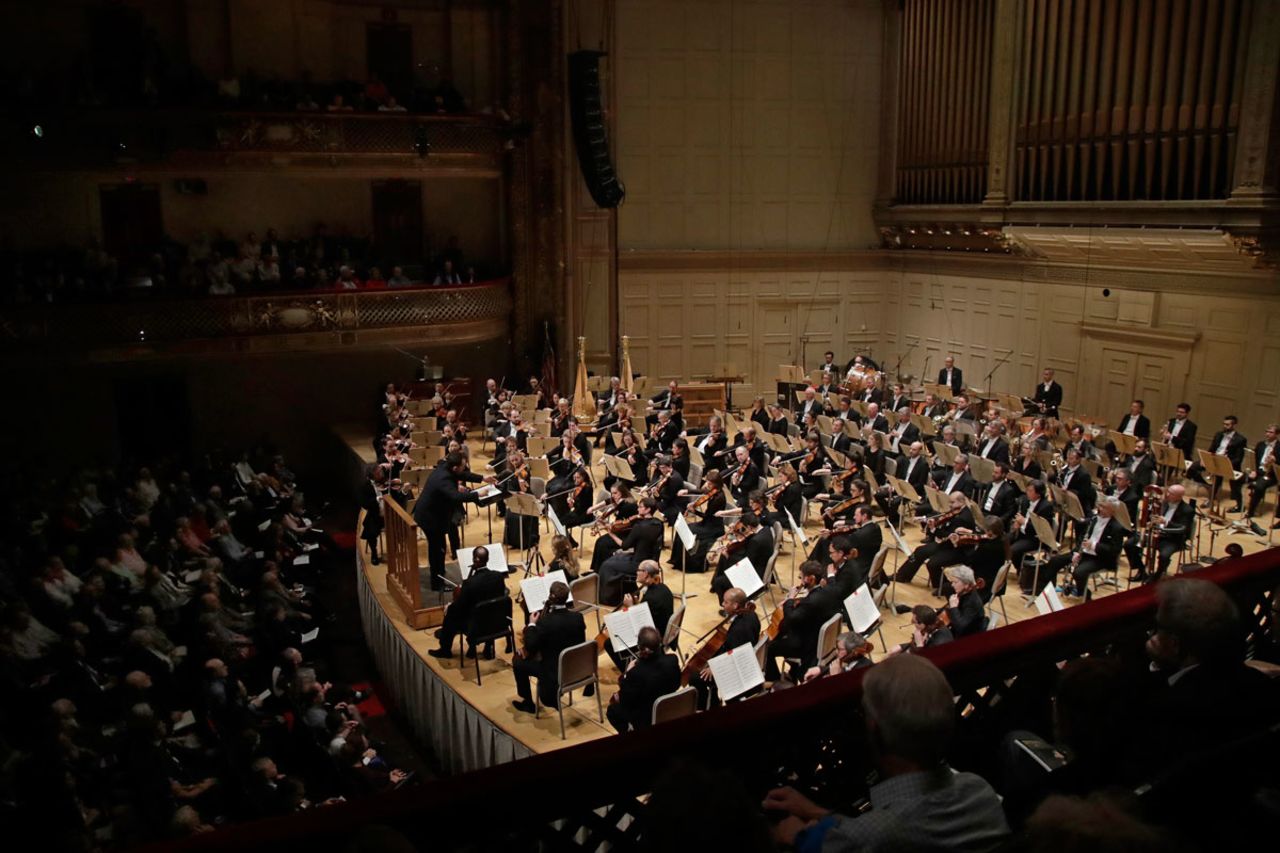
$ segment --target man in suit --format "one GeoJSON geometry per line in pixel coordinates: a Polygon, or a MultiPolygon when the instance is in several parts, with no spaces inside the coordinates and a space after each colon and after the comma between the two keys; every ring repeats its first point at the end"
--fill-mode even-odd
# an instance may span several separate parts
{"type": "Polygon", "coordinates": [[[1140,490],[1154,482],[1156,475],[1156,463],[1154,457],[1149,451],[1147,440],[1141,439],[1135,442],[1135,450],[1128,460],[1115,470],[1127,470],[1131,480],[1140,490]]]}
{"type": "Polygon", "coordinates": [[[797,409],[795,416],[795,421],[796,425],[803,427],[805,423],[805,418],[811,413],[815,415],[823,413],[823,405],[821,400],[817,398],[817,394],[816,389],[811,386],[805,389],[803,393],[803,399],[797,409]]]}
{"type": "Polygon", "coordinates": [[[1197,425],[1189,420],[1190,404],[1185,402],[1177,404],[1175,416],[1168,421],[1163,430],[1162,437],[1165,442],[1181,450],[1186,460],[1194,462],[1197,425]]]}
{"type": "MultiPolygon", "coordinates": [[[[1157,577],[1162,576],[1167,570],[1174,556],[1182,551],[1195,526],[1195,507],[1184,500],[1185,488],[1180,485],[1173,485],[1165,489],[1164,501],[1152,511],[1152,519],[1162,526],[1157,545],[1157,563],[1155,573],[1157,577]]],[[[1147,576],[1144,566],[1133,575],[1134,580],[1146,580],[1147,576]]]]}
{"type": "Polygon", "coordinates": [[[1003,427],[999,421],[992,421],[986,426],[982,440],[978,444],[978,455],[994,462],[1009,463],[1009,447],[1003,436],[1003,427]]]}
{"type": "Polygon", "coordinates": [[[838,375],[842,375],[843,371],[839,365],[835,363],[834,354],[831,350],[824,353],[824,360],[816,369],[838,375]]]}
{"type": "Polygon", "coordinates": [[[685,435],[692,441],[693,445],[702,455],[704,462],[704,471],[720,470],[726,467],[726,456],[721,453],[727,446],[727,437],[724,431],[720,416],[712,415],[708,422],[708,430],[704,433],[690,434],[687,430],[685,435]]]}
{"type": "Polygon", "coordinates": [[[1041,542],[1031,521],[1032,515],[1037,515],[1052,524],[1054,516],[1053,506],[1045,494],[1046,486],[1039,481],[1028,482],[1025,494],[1019,503],[1018,513],[1014,517],[1011,532],[1011,560],[1015,569],[1019,571],[1019,580],[1025,595],[1038,595],[1043,586],[1053,577],[1045,567],[1040,568],[1038,575],[1032,570],[1022,571],[1023,557],[1041,547],[1041,542]]]}
{"type": "Polygon", "coordinates": [[[597,403],[599,408],[606,412],[615,407],[621,400],[622,389],[620,378],[611,376],[609,389],[605,391],[601,392],[597,395],[597,403]]]}
{"type": "MultiPolygon", "coordinates": [[[[1280,449],[1280,445],[1277,441],[1277,424],[1270,424],[1266,429],[1264,441],[1259,441],[1255,448],[1255,469],[1246,474],[1250,495],[1246,516],[1252,518],[1256,515],[1267,491],[1277,483],[1273,466],[1278,458],[1277,453],[1280,449]]],[[[1261,527],[1253,532],[1261,534],[1261,527]]]]}
{"type": "Polygon", "coordinates": [[[949,469],[942,469],[934,473],[933,481],[944,494],[950,495],[956,492],[960,492],[967,497],[972,495],[976,484],[968,470],[968,456],[962,453],[957,455],[953,466],[949,469]]]}
{"type": "Polygon", "coordinates": [[[904,385],[900,383],[896,383],[892,386],[886,411],[897,413],[904,409],[910,412],[912,401],[907,393],[904,385]]]}
{"type": "Polygon", "coordinates": [[[669,621],[674,611],[674,603],[673,592],[663,583],[659,562],[652,560],[646,560],[640,564],[637,570],[638,597],[631,594],[625,595],[621,606],[628,607],[640,603],[648,604],[655,627],[660,635],[665,635],[669,621]]]}
{"type": "Polygon", "coordinates": [[[868,404],[867,418],[866,422],[873,430],[887,433],[889,429],[888,419],[880,413],[880,408],[877,402],[872,402],[868,404]]]}
{"type": "MultiPolygon", "coordinates": [[[[898,462],[897,477],[905,481],[914,488],[917,493],[923,496],[926,485],[929,481],[929,464],[923,455],[924,444],[920,441],[915,441],[907,447],[905,456],[898,462]]],[[[885,512],[890,521],[896,526],[900,525],[901,506],[905,500],[890,488],[884,486],[876,496],[877,501],[885,512]]]]}
{"type": "MultiPolygon", "coordinates": [[[[1236,430],[1238,420],[1235,415],[1227,415],[1223,420],[1223,428],[1213,436],[1208,449],[1213,454],[1227,458],[1233,471],[1242,471],[1244,453],[1248,440],[1236,430]]],[[[1231,495],[1235,502],[1232,512],[1242,512],[1243,478],[1231,480],[1229,487],[1231,495]]],[[[1203,466],[1196,462],[1188,471],[1188,477],[1198,482],[1204,482],[1203,466]]],[[[1221,488],[1221,478],[1216,478],[1213,487],[1215,491],[1221,488]]]]}
{"type": "Polygon", "coordinates": [[[930,530],[926,526],[925,539],[900,566],[895,576],[897,583],[910,583],[922,565],[927,568],[931,590],[939,587],[944,567],[962,562],[963,555],[949,540],[950,535],[960,528],[972,530],[976,527],[972,512],[968,507],[966,495],[958,490],[949,494],[949,517],[930,530]]]}
{"type": "Polygon", "coordinates": [[[822,625],[840,611],[842,602],[834,588],[823,585],[826,569],[817,561],[806,561],[800,568],[803,597],[789,595],[783,604],[783,616],[777,638],[769,645],[766,678],[775,682],[780,676],[776,658],[797,658],[801,661],[798,675],[816,663],[818,635],[822,625]]]}
{"type": "Polygon", "coordinates": [[[620,679],[618,692],[611,698],[607,711],[608,721],[620,733],[652,726],[652,709],[656,699],[680,688],[681,670],[675,656],[664,652],[661,646],[661,636],[655,628],[643,627],[637,635],[636,655],[620,679]]]}
{"type": "Polygon", "coordinates": [[[599,597],[600,603],[614,608],[622,603],[624,579],[635,576],[640,564],[647,560],[659,560],[663,538],[663,524],[656,516],[658,506],[653,497],[645,497],[638,503],[637,520],[633,522],[625,538],[619,542],[619,549],[600,565],[599,597]]]}
{"type": "Polygon", "coordinates": [[[944,367],[939,372],[936,384],[948,387],[953,395],[959,395],[964,388],[962,370],[954,366],[954,358],[951,356],[947,356],[944,361],[944,367]]]}
{"type": "MultiPolygon", "coordinates": [[[[440,643],[440,648],[427,651],[431,655],[438,658],[452,658],[452,643],[458,634],[463,633],[471,615],[480,603],[493,599],[506,597],[505,573],[488,569],[489,554],[485,546],[477,546],[473,553],[473,561],[470,574],[462,583],[457,597],[446,609],[442,626],[435,634],[440,643]]],[[[494,646],[491,640],[485,650],[485,657],[494,658],[494,646]]],[[[474,648],[468,651],[470,657],[477,653],[474,648]]]]}
{"type": "Polygon", "coordinates": [[[1047,570],[1050,576],[1056,578],[1063,569],[1070,567],[1071,579],[1064,590],[1065,595],[1090,598],[1087,582],[1090,576],[1099,570],[1115,570],[1125,537],[1126,531],[1115,517],[1119,502],[1113,498],[1103,498],[1097,505],[1097,513],[1086,525],[1085,532],[1074,549],[1070,553],[1054,556],[1049,560],[1047,570]]]}
{"type": "Polygon", "coordinates": [[[1127,468],[1119,468],[1114,475],[1114,482],[1108,495],[1125,508],[1132,526],[1125,538],[1123,549],[1131,570],[1131,577],[1143,568],[1142,550],[1142,532],[1137,526],[1140,519],[1140,503],[1143,498],[1143,490],[1134,483],[1127,468]]]}
{"type": "Polygon", "coordinates": [[[1006,530],[1010,528],[1021,496],[1021,491],[1015,483],[1008,478],[1008,463],[998,462],[993,465],[992,483],[983,502],[983,515],[1000,517],[1006,530]]]}
{"type": "MultiPolygon", "coordinates": [[[[1082,457],[1076,449],[1068,449],[1065,455],[1066,464],[1059,474],[1059,484],[1062,488],[1075,494],[1086,517],[1092,512],[1096,501],[1096,493],[1089,473],[1081,465],[1082,457]]],[[[1075,522],[1075,531],[1077,540],[1082,532],[1083,522],[1075,522]]]]}
{"type": "Polygon", "coordinates": [[[450,530],[457,524],[465,503],[478,501],[478,493],[472,490],[462,491],[460,484],[464,482],[496,482],[493,476],[482,477],[468,471],[465,459],[460,453],[451,453],[432,471],[423,490],[414,506],[414,521],[427,537],[431,584],[432,591],[442,591],[444,587],[445,563],[445,548],[450,530]]]}
{"type": "Polygon", "coordinates": [[[1058,410],[1063,398],[1063,389],[1054,379],[1054,369],[1045,367],[1042,374],[1042,382],[1037,385],[1031,401],[1025,408],[1024,415],[1041,415],[1052,418],[1058,418],[1058,410]]]}
{"type": "MultiPolygon", "coordinates": [[[[559,655],[564,650],[586,641],[586,630],[583,616],[567,607],[569,591],[565,583],[557,581],[551,585],[544,609],[532,614],[525,630],[523,651],[513,660],[513,669],[519,698],[511,703],[516,709],[528,713],[536,713],[529,678],[538,678],[538,698],[544,706],[555,707],[557,703],[559,680],[559,655]]],[[[589,685],[585,695],[594,695],[594,689],[589,685]]]]}
{"type": "Polygon", "coordinates": [[[834,408],[832,398],[840,396],[840,388],[836,380],[836,374],[833,372],[823,372],[821,383],[816,390],[817,395],[822,399],[825,410],[830,411],[834,408]]]}
{"type": "Polygon", "coordinates": [[[849,559],[855,573],[854,589],[871,582],[870,571],[883,542],[883,534],[879,524],[873,521],[871,505],[863,503],[856,506],[854,510],[854,530],[846,534],[854,553],[849,559]]]}
{"type": "Polygon", "coordinates": [[[671,380],[665,390],[655,395],[649,399],[649,413],[645,419],[646,426],[651,427],[658,422],[656,412],[666,411],[674,415],[676,411],[682,410],[683,402],[681,397],[678,393],[678,384],[676,380],[671,380]]]}
{"type": "Polygon", "coordinates": [[[657,471],[651,486],[656,486],[661,482],[661,488],[652,495],[657,504],[658,514],[669,524],[673,524],[677,516],[683,511],[684,501],[679,494],[685,487],[685,480],[674,468],[674,461],[671,456],[663,454],[657,457],[657,471]]]}
{"type": "Polygon", "coordinates": [[[936,419],[945,415],[949,412],[950,408],[949,404],[930,393],[926,394],[924,410],[921,414],[925,417],[932,419],[936,419]]]}
{"type": "Polygon", "coordinates": [[[909,406],[904,406],[896,410],[896,422],[892,430],[888,432],[889,444],[886,450],[895,457],[901,457],[905,455],[905,450],[919,439],[920,435],[919,429],[910,421],[911,412],[909,406]]]}
{"type": "Polygon", "coordinates": [[[826,567],[826,575],[825,584],[834,590],[842,602],[866,581],[865,573],[859,573],[853,560],[854,546],[850,538],[845,535],[833,536],[829,549],[829,562],[826,567]]]}
{"type": "MultiPolygon", "coordinates": [[[[760,637],[760,621],[753,606],[741,588],[732,587],[725,591],[722,603],[727,625],[725,638],[719,649],[712,657],[717,657],[735,649],[742,649],[742,653],[751,653],[751,649],[743,646],[753,647],[760,637]]],[[[689,683],[698,692],[698,707],[708,708],[719,703],[713,678],[709,667],[704,667],[702,671],[691,678],[689,683]]]]}

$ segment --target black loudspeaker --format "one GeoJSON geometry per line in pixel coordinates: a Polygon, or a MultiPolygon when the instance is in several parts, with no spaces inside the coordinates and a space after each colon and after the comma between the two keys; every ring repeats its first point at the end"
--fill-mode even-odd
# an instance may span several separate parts
{"type": "Polygon", "coordinates": [[[597,51],[577,51],[569,55],[569,92],[572,129],[581,170],[593,200],[600,208],[616,208],[625,197],[625,188],[618,180],[609,152],[600,92],[599,75],[599,59],[604,53],[597,51]]]}

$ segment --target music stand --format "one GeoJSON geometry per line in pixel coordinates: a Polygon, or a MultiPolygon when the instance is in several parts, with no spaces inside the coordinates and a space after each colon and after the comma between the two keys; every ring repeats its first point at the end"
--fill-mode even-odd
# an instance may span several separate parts
{"type": "Polygon", "coordinates": [[[940,488],[926,489],[926,493],[930,506],[936,514],[944,514],[950,510],[949,498],[940,488]]]}
{"type": "Polygon", "coordinates": [[[936,455],[940,457],[945,467],[950,468],[954,466],[956,459],[961,451],[956,447],[939,442],[934,444],[934,451],[936,455]]]}
{"type": "Polygon", "coordinates": [[[608,455],[601,456],[601,461],[608,475],[623,481],[629,484],[636,482],[636,476],[634,470],[631,466],[624,458],[608,455]]]}
{"type": "Polygon", "coordinates": [[[1153,442],[1150,446],[1161,473],[1162,485],[1168,485],[1168,479],[1171,472],[1184,471],[1186,461],[1182,450],[1170,444],[1153,442]]]}
{"type": "Polygon", "coordinates": [[[1007,473],[1007,477],[1018,486],[1019,490],[1025,493],[1027,486],[1031,479],[1022,474],[1009,470],[1007,473]]]}
{"type": "MultiPolygon", "coordinates": [[[[1059,517],[1061,531],[1065,533],[1067,517],[1078,523],[1082,523],[1086,520],[1083,508],[1078,498],[1074,493],[1050,482],[1049,487],[1055,503],[1063,510],[1059,517]]],[[[1062,532],[1058,536],[1062,537],[1062,532]]]]}
{"type": "Polygon", "coordinates": [[[1114,430],[1108,430],[1108,436],[1109,440],[1114,446],[1118,454],[1127,457],[1133,455],[1136,449],[1137,437],[1114,430]]]}
{"type": "Polygon", "coordinates": [[[1033,591],[1038,589],[1038,579],[1041,567],[1047,565],[1047,552],[1057,553],[1061,550],[1062,546],[1048,521],[1036,513],[1031,513],[1030,518],[1033,527],[1036,531],[1040,544],[1038,561],[1033,579],[1033,591]]]}
{"type": "Polygon", "coordinates": [[[1210,494],[1210,502],[1216,512],[1219,508],[1221,499],[1219,492],[1219,488],[1223,481],[1229,482],[1234,481],[1236,477],[1229,460],[1224,456],[1220,456],[1204,449],[1198,451],[1202,467],[1207,474],[1213,477],[1210,494]]]}
{"type": "Polygon", "coordinates": [[[532,456],[526,458],[531,477],[537,477],[548,483],[552,478],[549,461],[544,457],[532,456]]]}
{"type": "Polygon", "coordinates": [[[984,485],[988,486],[992,483],[994,474],[994,463],[988,459],[975,454],[970,454],[967,456],[970,473],[974,480],[984,485]]]}
{"type": "MultiPolygon", "coordinates": [[[[510,568],[523,567],[525,578],[534,573],[534,566],[542,568],[544,564],[540,549],[534,546],[527,547],[524,538],[524,525],[522,521],[517,521],[518,547],[521,559],[517,561],[507,561],[510,568]],[[533,558],[529,559],[529,550],[533,550],[533,558]]],[[[504,502],[508,512],[521,517],[532,517],[538,520],[542,515],[542,505],[533,495],[522,493],[512,493],[504,502]]]]}
{"type": "Polygon", "coordinates": [[[987,519],[980,505],[976,501],[971,498],[965,498],[978,528],[975,532],[980,532],[986,528],[987,523],[987,519]]]}

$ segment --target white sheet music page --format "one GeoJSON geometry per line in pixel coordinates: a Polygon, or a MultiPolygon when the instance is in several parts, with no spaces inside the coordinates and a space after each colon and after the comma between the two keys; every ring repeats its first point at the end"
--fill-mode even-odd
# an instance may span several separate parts
{"type": "Polygon", "coordinates": [[[735,587],[742,589],[748,598],[752,597],[764,587],[763,583],[755,568],[749,559],[744,558],[728,569],[725,574],[735,587]]]}
{"type": "Polygon", "coordinates": [[[860,634],[864,634],[873,628],[880,619],[879,610],[875,603],[873,595],[868,585],[864,584],[844,600],[844,606],[854,631],[860,634]]]}
{"type": "Polygon", "coordinates": [[[474,560],[474,553],[477,547],[485,547],[489,555],[489,560],[486,566],[488,570],[500,572],[505,574],[509,572],[505,551],[501,543],[490,543],[483,546],[477,546],[458,549],[457,556],[461,577],[464,581],[470,576],[474,560]]]}
{"type": "Polygon", "coordinates": [[[801,528],[797,524],[789,509],[786,509],[785,512],[789,525],[795,536],[797,541],[802,545],[808,544],[808,539],[801,528]]]}
{"type": "Polygon", "coordinates": [[[1035,599],[1035,606],[1040,615],[1045,615],[1062,610],[1064,607],[1055,588],[1051,582],[1044,589],[1035,599]]]}
{"type": "Polygon", "coordinates": [[[683,515],[678,515],[674,527],[674,528],[681,541],[686,552],[692,551],[696,541],[695,537],[683,515]]]}
{"type": "Polygon", "coordinates": [[[638,632],[645,627],[656,627],[647,601],[605,615],[604,622],[610,633],[610,640],[613,648],[617,653],[635,647],[638,643],[638,632]]]}
{"type": "Polygon", "coordinates": [[[736,648],[711,658],[708,662],[721,699],[726,701],[742,694],[764,683],[764,676],[751,645],[745,644],[736,648]]]}

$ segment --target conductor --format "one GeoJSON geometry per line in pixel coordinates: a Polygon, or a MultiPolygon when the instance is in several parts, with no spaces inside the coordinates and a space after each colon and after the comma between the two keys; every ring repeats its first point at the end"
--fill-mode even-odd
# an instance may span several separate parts
{"type": "Polygon", "coordinates": [[[414,521],[427,537],[431,591],[442,591],[444,587],[446,541],[450,530],[461,521],[465,503],[478,501],[479,495],[463,483],[495,482],[494,476],[482,477],[469,471],[464,457],[457,452],[448,454],[432,472],[414,507],[414,521]]]}

